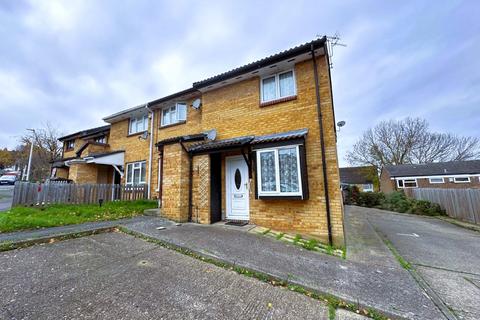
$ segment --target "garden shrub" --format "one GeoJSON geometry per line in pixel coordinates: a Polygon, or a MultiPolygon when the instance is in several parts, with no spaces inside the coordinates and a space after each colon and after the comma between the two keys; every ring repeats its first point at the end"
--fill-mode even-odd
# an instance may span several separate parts
{"type": "Polygon", "coordinates": [[[422,215],[436,216],[437,215],[445,215],[445,213],[437,203],[432,203],[428,201],[424,200],[413,200],[412,203],[411,213],[422,215]]]}
{"type": "Polygon", "coordinates": [[[346,192],[348,198],[345,196],[345,203],[367,207],[372,207],[403,213],[410,213],[420,215],[436,216],[437,215],[445,215],[445,213],[438,204],[423,200],[417,200],[409,198],[405,195],[403,191],[396,191],[386,194],[379,192],[359,192],[353,188],[346,192]]]}
{"type": "Polygon", "coordinates": [[[344,203],[348,205],[351,205],[359,203],[358,202],[359,192],[360,194],[358,187],[354,186],[349,186],[345,188],[343,192],[344,196],[344,203]]]}
{"type": "Polygon", "coordinates": [[[384,194],[380,192],[360,192],[358,196],[357,204],[361,206],[370,207],[376,207],[381,206],[385,198],[384,194]]]}
{"type": "Polygon", "coordinates": [[[411,203],[410,199],[407,198],[403,192],[400,192],[396,191],[386,195],[383,203],[382,208],[393,211],[402,212],[400,213],[408,212],[411,207],[411,203]]]}

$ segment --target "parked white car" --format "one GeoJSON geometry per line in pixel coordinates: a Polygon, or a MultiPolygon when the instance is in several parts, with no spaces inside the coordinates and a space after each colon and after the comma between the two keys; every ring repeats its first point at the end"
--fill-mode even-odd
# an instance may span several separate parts
{"type": "Polygon", "coordinates": [[[14,175],[4,175],[0,177],[0,185],[14,185],[17,179],[18,178],[14,175]]]}

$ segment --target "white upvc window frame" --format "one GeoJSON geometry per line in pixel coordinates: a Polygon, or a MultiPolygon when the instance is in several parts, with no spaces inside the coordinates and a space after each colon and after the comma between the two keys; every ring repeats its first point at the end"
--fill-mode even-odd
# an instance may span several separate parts
{"type": "Polygon", "coordinates": [[[149,123],[148,115],[143,115],[141,116],[135,117],[131,117],[129,120],[129,132],[128,130],[129,135],[140,133],[148,131],[149,123]],[[139,122],[143,122],[143,130],[137,130],[138,124],[139,122]]]}
{"type": "Polygon", "coordinates": [[[65,142],[66,146],[66,148],[65,146],[66,150],[70,150],[74,149],[75,145],[75,141],[73,138],[72,140],[68,140],[65,142]]]}
{"type": "Polygon", "coordinates": [[[368,183],[366,184],[362,184],[362,191],[365,192],[372,192],[374,191],[374,187],[372,183],[368,183]],[[365,188],[365,186],[368,186],[368,188],[365,188]]]}
{"type": "Polygon", "coordinates": [[[397,187],[401,189],[414,188],[418,188],[418,182],[416,178],[411,178],[409,179],[406,178],[402,179],[396,179],[397,187]],[[406,187],[405,184],[408,183],[412,183],[415,182],[415,186],[410,186],[406,187]],[[400,181],[402,181],[402,186],[400,186],[400,181]],[[409,182],[406,182],[407,181],[409,182]]]}
{"type": "Polygon", "coordinates": [[[260,80],[260,95],[261,103],[264,103],[274,101],[281,99],[292,97],[296,96],[297,94],[296,78],[294,69],[292,68],[275,74],[271,74],[267,76],[262,77],[260,80]],[[279,76],[283,74],[288,72],[292,72],[293,82],[293,86],[294,90],[293,94],[286,96],[281,97],[280,94],[280,87],[279,76]],[[264,100],[263,89],[263,81],[266,79],[272,78],[273,76],[275,79],[275,98],[274,98],[270,100],[264,100]]]}
{"type": "Polygon", "coordinates": [[[302,179],[300,158],[299,145],[294,144],[292,145],[288,145],[271,148],[259,149],[256,150],[257,172],[257,178],[258,176],[257,184],[258,196],[280,196],[278,197],[287,196],[303,196],[302,183],[302,179]],[[281,192],[280,183],[280,174],[279,155],[278,151],[282,149],[290,149],[295,147],[297,159],[297,166],[298,182],[299,190],[296,192],[281,192]],[[270,152],[274,152],[275,169],[275,173],[276,191],[263,191],[261,183],[262,179],[261,172],[261,157],[260,159],[262,153],[267,153],[270,152]]]}
{"type": "Polygon", "coordinates": [[[94,138],[94,142],[99,143],[105,144],[107,143],[107,139],[106,136],[101,136],[94,138]]]}
{"type": "Polygon", "coordinates": [[[160,111],[161,127],[168,126],[180,123],[186,122],[187,118],[188,108],[188,104],[185,102],[178,102],[173,105],[166,107],[162,108],[160,111]],[[165,123],[164,116],[164,111],[167,110],[170,114],[174,108],[175,110],[175,118],[171,120],[171,115],[169,115],[170,119],[170,123],[165,123]],[[184,117],[179,117],[179,105],[185,106],[185,112],[184,117]]]}
{"type": "Polygon", "coordinates": [[[441,184],[445,183],[444,178],[442,177],[433,177],[429,178],[429,183],[432,184],[441,184]],[[437,179],[441,179],[441,181],[434,181],[437,179]]]}
{"type": "Polygon", "coordinates": [[[469,176],[465,177],[465,176],[463,177],[454,177],[453,182],[456,183],[470,183],[471,181],[471,180],[469,176]],[[465,181],[459,181],[456,179],[468,179],[465,181]]]}
{"type": "MultiPolygon", "coordinates": [[[[136,162],[131,162],[126,164],[125,171],[125,184],[129,186],[134,186],[133,182],[134,170],[139,170],[139,184],[137,185],[142,185],[146,184],[146,181],[144,180],[142,182],[142,164],[145,163],[145,172],[146,171],[146,165],[146,161],[138,161],[136,162]],[[129,170],[131,166],[132,170],[129,170]]],[[[144,178],[145,179],[146,179],[146,172],[145,173],[144,178]]]]}

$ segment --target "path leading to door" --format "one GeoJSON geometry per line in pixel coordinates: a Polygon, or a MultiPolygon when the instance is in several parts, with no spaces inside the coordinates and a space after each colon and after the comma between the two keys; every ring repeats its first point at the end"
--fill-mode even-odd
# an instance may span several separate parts
{"type": "Polygon", "coordinates": [[[324,293],[328,293],[348,301],[371,307],[393,316],[414,319],[442,319],[443,315],[406,270],[391,261],[395,259],[383,248],[379,257],[388,256],[389,262],[376,264],[374,260],[367,262],[360,259],[344,260],[340,258],[305,250],[296,246],[262,236],[222,226],[213,225],[185,224],[181,226],[171,226],[161,230],[156,229],[163,221],[151,219],[134,223],[129,223],[126,227],[130,230],[180,247],[187,248],[204,256],[213,258],[271,275],[324,293]]]}
{"type": "Polygon", "coordinates": [[[360,218],[367,221],[388,238],[402,257],[412,265],[418,273],[456,315],[459,319],[480,319],[480,233],[462,228],[439,219],[426,217],[394,213],[381,210],[361,208],[354,209],[360,218]]]}

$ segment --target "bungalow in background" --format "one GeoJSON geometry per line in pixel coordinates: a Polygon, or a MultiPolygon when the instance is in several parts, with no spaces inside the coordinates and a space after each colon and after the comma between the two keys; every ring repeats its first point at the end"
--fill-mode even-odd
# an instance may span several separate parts
{"type": "Polygon", "coordinates": [[[359,190],[363,192],[371,192],[378,191],[378,174],[376,169],[372,166],[364,166],[360,167],[348,167],[340,168],[340,182],[342,189],[347,186],[356,186],[359,190]]]}
{"type": "Polygon", "coordinates": [[[389,165],[383,167],[380,177],[380,187],[381,191],[386,193],[407,188],[480,188],[480,160],[473,160],[469,161],[460,161],[418,164],[389,165]]]}

